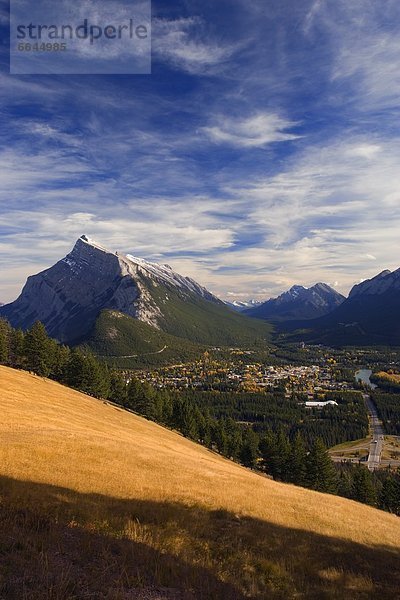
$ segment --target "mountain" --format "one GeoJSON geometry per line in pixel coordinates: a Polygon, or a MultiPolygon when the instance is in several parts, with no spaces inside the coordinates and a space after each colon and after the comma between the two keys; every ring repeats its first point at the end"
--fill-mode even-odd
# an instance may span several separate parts
{"type": "MultiPolygon", "coordinates": [[[[50,336],[62,342],[72,344],[84,341],[91,336],[102,310],[110,310],[146,324],[152,328],[199,344],[228,345],[252,344],[257,339],[266,339],[268,328],[231,311],[223,302],[193,280],[175,273],[169,265],[160,265],[132,256],[109,251],[84,235],[77,241],[72,251],[64,258],[48,269],[36,275],[29,277],[18,299],[12,303],[0,308],[0,316],[7,318],[14,327],[28,328],[37,320],[43,321],[50,336]]],[[[105,332],[109,338],[120,335],[114,325],[112,332],[105,332]]]]}
{"type": "Polygon", "coordinates": [[[372,278],[354,286],[348,297],[341,305],[328,315],[310,322],[293,322],[286,328],[296,332],[297,339],[333,345],[400,345],[400,269],[393,272],[386,270],[372,278]]]}
{"type": "Polygon", "coordinates": [[[93,327],[85,340],[86,344],[99,356],[108,358],[111,364],[117,363],[119,368],[133,368],[177,363],[194,360],[200,356],[207,348],[183,338],[176,337],[143,322],[113,310],[102,310],[97,318],[93,327]]]}
{"type": "Polygon", "coordinates": [[[166,429],[111,404],[97,400],[48,380],[0,366],[0,396],[2,400],[0,437],[7,442],[0,445],[0,540],[2,569],[0,598],[81,598],[193,600],[235,600],[271,598],[338,598],[345,600],[360,598],[398,598],[399,584],[400,519],[394,515],[346,499],[277,482],[257,474],[166,429]]]}
{"type": "Polygon", "coordinates": [[[293,286],[289,291],[285,292],[278,297],[269,300],[257,307],[249,309],[244,311],[246,315],[271,321],[284,321],[300,319],[312,319],[326,314],[332,311],[344,301],[344,297],[326,284],[322,283],[318,283],[310,288],[306,288],[300,285],[293,286]]]}
{"type": "Polygon", "coordinates": [[[256,307],[260,305],[262,301],[258,301],[254,299],[251,299],[247,301],[243,301],[235,300],[231,302],[229,301],[225,301],[225,304],[234,310],[239,311],[237,312],[242,312],[250,308],[256,307]]]}

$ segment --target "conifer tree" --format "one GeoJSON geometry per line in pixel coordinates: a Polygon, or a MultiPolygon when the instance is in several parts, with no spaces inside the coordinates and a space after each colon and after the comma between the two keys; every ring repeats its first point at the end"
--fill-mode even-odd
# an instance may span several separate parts
{"type": "Polygon", "coordinates": [[[11,328],[8,322],[4,319],[0,319],[0,364],[8,364],[10,356],[10,344],[11,328]]]}
{"type": "Polygon", "coordinates": [[[70,348],[67,346],[57,344],[54,340],[51,340],[53,347],[53,351],[54,361],[51,374],[50,376],[56,380],[61,382],[65,381],[66,376],[66,372],[67,366],[69,362],[71,353],[70,348]]]}
{"type": "Polygon", "coordinates": [[[175,406],[176,409],[175,416],[177,424],[177,428],[187,437],[194,439],[198,439],[199,434],[197,425],[195,417],[195,413],[193,405],[185,398],[177,402],[175,406]]]}
{"type": "Polygon", "coordinates": [[[314,443],[308,456],[307,464],[307,486],[315,490],[323,492],[335,493],[337,486],[337,481],[335,469],[324,444],[320,438],[317,438],[314,443]]]}
{"type": "Polygon", "coordinates": [[[377,496],[371,472],[365,467],[360,465],[356,467],[353,477],[352,490],[352,498],[357,501],[371,505],[375,505],[377,501],[377,496]]]}
{"type": "Polygon", "coordinates": [[[40,376],[47,377],[50,375],[54,362],[54,346],[47,335],[44,325],[40,321],[36,321],[33,325],[26,333],[24,341],[24,351],[26,362],[26,368],[40,376]]]}
{"type": "Polygon", "coordinates": [[[107,398],[109,394],[109,375],[105,366],[98,362],[91,352],[86,348],[77,348],[72,350],[68,364],[66,368],[66,383],[72,387],[90,395],[100,398],[107,398]]]}
{"type": "Polygon", "coordinates": [[[121,372],[115,370],[110,372],[110,388],[109,399],[121,405],[125,406],[128,397],[127,386],[126,380],[121,372]]]}
{"type": "Polygon", "coordinates": [[[239,457],[241,449],[242,443],[242,433],[238,425],[232,418],[228,418],[225,424],[227,436],[227,455],[235,460],[239,457]]]}
{"type": "Polygon", "coordinates": [[[275,462],[276,477],[283,481],[287,481],[289,476],[289,461],[291,453],[291,446],[288,438],[286,434],[282,431],[280,431],[277,437],[277,444],[275,462]]]}
{"type": "Polygon", "coordinates": [[[279,459],[277,445],[277,437],[275,433],[269,430],[260,442],[260,450],[262,461],[263,466],[266,472],[274,478],[278,478],[279,468],[279,459]]]}
{"type": "Polygon", "coordinates": [[[400,516],[400,477],[389,474],[386,478],[383,484],[380,497],[380,505],[383,509],[393,513],[400,516]]]}
{"type": "Polygon", "coordinates": [[[145,382],[143,383],[134,377],[131,380],[128,385],[127,392],[127,406],[133,410],[149,419],[154,419],[155,415],[155,393],[152,387],[145,382]]]}
{"type": "Polygon", "coordinates": [[[215,444],[218,450],[222,455],[226,456],[228,451],[228,439],[224,420],[215,420],[213,424],[212,431],[212,440],[215,444]]]}
{"type": "Polygon", "coordinates": [[[20,329],[12,329],[10,334],[9,343],[9,363],[11,367],[17,368],[21,368],[25,366],[24,347],[24,332],[20,329]]]}
{"type": "Polygon", "coordinates": [[[347,498],[352,498],[352,487],[353,479],[352,474],[354,466],[352,464],[349,468],[342,466],[339,471],[338,480],[338,495],[347,498]]]}
{"type": "Polygon", "coordinates": [[[252,468],[256,466],[258,455],[259,445],[259,441],[258,437],[252,428],[248,427],[243,433],[243,441],[242,446],[240,452],[240,459],[243,465],[247,466],[252,468]]]}
{"type": "Polygon", "coordinates": [[[306,481],[307,467],[306,469],[307,454],[304,440],[300,433],[297,432],[292,445],[290,455],[288,459],[287,480],[297,485],[304,486],[306,485],[306,481]]]}

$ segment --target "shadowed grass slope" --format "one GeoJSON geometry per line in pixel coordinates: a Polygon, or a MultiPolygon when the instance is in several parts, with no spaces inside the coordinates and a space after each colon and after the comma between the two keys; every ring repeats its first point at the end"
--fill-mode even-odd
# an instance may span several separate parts
{"type": "Polygon", "coordinates": [[[198,599],[273,598],[396,598],[400,585],[399,569],[400,519],[352,501],[270,481],[214,454],[176,434],[136,416],[38,377],[0,367],[1,436],[0,465],[0,545],[1,551],[0,598],[134,598],[138,587],[159,586],[189,590],[198,599]]]}

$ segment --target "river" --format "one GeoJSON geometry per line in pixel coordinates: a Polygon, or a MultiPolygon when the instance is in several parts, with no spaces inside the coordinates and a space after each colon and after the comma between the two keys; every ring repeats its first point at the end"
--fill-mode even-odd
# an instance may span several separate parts
{"type": "Polygon", "coordinates": [[[378,387],[370,381],[370,377],[372,373],[372,370],[366,369],[360,369],[362,370],[358,370],[355,374],[355,379],[360,382],[363,383],[368,386],[372,389],[376,389],[378,387]]]}

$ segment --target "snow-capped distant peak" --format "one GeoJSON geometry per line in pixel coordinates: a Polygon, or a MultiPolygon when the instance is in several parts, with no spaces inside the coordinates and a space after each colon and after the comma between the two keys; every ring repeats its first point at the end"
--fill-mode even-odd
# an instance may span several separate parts
{"type": "Polygon", "coordinates": [[[245,301],[238,300],[234,300],[232,301],[226,300],[225,303],[226,304],[232,308],[240,312],[250,308],[253,308],[258,306],[262,304],[262,302],[254,299],[249,299],[251,300],[243,300],[245,301]]]}

